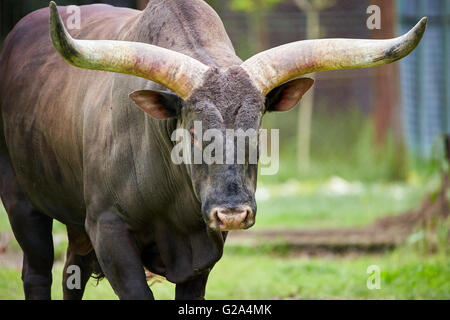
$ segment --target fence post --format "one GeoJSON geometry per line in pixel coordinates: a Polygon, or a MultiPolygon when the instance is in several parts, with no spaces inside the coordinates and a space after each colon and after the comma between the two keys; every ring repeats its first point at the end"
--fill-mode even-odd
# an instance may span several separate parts
{"type": "Polygon", "coordinates": [[[443,47],[444,55],[444,90],[445,94],[444,98],[443,115],[443,129],[445,134],[450,134],[450,72],[449,57],[450,53],[449,49],[450,43],[450,33],[448,29],[450,28],[450,1],[445,1],[444,8],[443,27],[444,49],[443,47]]]}
{"type": "MultiPolygon", "coordinates": [[[[427,126],[427,114],[425,109],[426,107],[424,103],[425,71],[426,73],[424,62],[425,50],[425,46],[422,45],[417,48],[418,51],[417,56],[417,65],[416,76],[417,102],[417,112],[419,124],[419,148],[421,157],[428,157],[427,150],[426,128],[427,126]]],[[[419,15],[424,17],[425,11],[425,0],[419,0],[419,15]]]]}

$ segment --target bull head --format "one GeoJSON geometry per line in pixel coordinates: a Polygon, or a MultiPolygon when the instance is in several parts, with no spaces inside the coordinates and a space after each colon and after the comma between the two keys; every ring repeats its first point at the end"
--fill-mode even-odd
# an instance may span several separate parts
{"type": "MultiPolygon", "coordinates": [[[[194,120],[202,121],[204,129],[213,128],[224,131],[228,128],[260,129],[262,115],[268,111],[287,111],[294,107],[304,94],[313,85],[313,80],[299,77],[309,73],[330,70],[372,67],[390,63],[406,56],[419,44],[425,30],[427,19],[423,18],[411,31],[401,37],[386,40],[330,39],[299,41],[280,46],[257,54],[241,64],[225,68],[210,67],[193,58],[181,53],[144,43],[136,42],[104,40],[75,40],[67,32],[60,18],[55,3],[50,2],[50,35],[55,48],[67,62],[77,67],[135,75],[163,85],[175,93],[142,90],[131,93],[130,98],[147,113],[158,119],[177,118],[177,124],[192,132],[194,120]]],[[[249,164],[205,165],[191,165],[188,170],[197,198],[201,201],[203,218],[211,229],[224,230],[248,228],[253,225],[256,211],[254,196],[256,186],[257,166],[249,164]]]]}

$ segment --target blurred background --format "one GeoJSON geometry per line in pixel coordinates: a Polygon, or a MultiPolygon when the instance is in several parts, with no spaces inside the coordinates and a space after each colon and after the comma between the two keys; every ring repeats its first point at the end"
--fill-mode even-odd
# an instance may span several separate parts
{"type": "MultiPolygon", "coordinates": [[[[450,0],[207,0],[221,18],[238,54],[243,60],[263,50],[289,42],[311,38],[391,38],[405,33],[424,16],[428,16],[428,26],[423,40],[414,52],[399,62],[371,69],[330,71],[314,75],[316,83],[293,111],[267,115],[263,127],[280,129],[280,169],[277,175],[259,177],[257,194],[258,208],[257,223],[250,231],[231,233],[222,259],[213,270],[207,287],[207,299],[269,298],[318,299],[339,298],[421,299],[425,298],[450,299],[449,198],[448,161],[450,154],[450,143],[445,141],[446,134],[450,134],[449,71],[450,21],[450,0]],[[373,4],[380,9],[380,29],[370,29],[367,22],[374,17],[373,4]],[[379,275],[366,269],[372,265],[379,266],[380,289],[373,289],[368,283],[379,275]],[[247,281],[238,281],[232,275],[239,272],[247,281]]],[[[23,298],[20,279],[21,251],[11,234],[6,214],[0,211],[0,299],[23,298]]],[[[0,0],[0,44],[19,20],[31,11],[48,6],[48,0],[0,0]]],[[[67,242],[63,225],[55,224],[56,263],[54,297],[61,298],[60,284],[62,263],[67,242]]],[[[58,5],[102,3],[144,9],[148,0],[57,0],[58,5]]],[[[88,286],[86,297],[95,299],[115,298],[106,280],[94,288],[95,282],[88,286]]],[[[162,279],[154,278],[154,295],[159,298],[173,298],[173,286],[162,279]]]]}

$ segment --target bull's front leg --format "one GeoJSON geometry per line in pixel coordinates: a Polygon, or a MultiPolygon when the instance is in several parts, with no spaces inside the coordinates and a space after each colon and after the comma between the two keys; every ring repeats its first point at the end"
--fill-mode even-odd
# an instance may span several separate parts
{"type": "Polygon", "coordinates": [[[110,211],[104,211],[99,214],[97,213],[88,212],[86,220],[86,228],[97,256],[100,265],[113,289],[120,299],[139,300],[153,299],[153,295],[146,281],[145,273],[140,256],[139,249],[128,225],[111,209],[110,211]]]}
{"type": "Polygon", "coordinates": [[[203,300],[205,295],[205,290],[208,277],[209,273],[209,270],[200,274],[185,282],[176,285],[176,289],[175,300],[203,300]]]}

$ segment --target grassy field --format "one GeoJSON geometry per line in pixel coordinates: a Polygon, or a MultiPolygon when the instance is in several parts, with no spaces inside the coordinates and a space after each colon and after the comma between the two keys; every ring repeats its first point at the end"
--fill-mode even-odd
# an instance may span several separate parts
{"type": "MultiPolygon", "coordinates": [[[[450,299],[450,258],[442,254],[424,255],[402,248],[390,253],[379,255],[352,257],[331,257],[307,258],[284,256],[269,253],[263,254],[248,252],[235,253],[226,251],[223,257],[212,271],[207,288],[207,299],[405,299],[450,299]],[[368,289],[366,283],[369,276],[366,269],[372,265],[378,265],[381,271],[380,289],[368,289]]],[[[2,268],[0,272],[0,298],[5,299],[23,299],[23,294],[19,270],[2,268]]],[[[97,286],[95,280],[91,280],[86,289],[85,299],[117,299],[107,281],[103,279],[97,286]]],[[[156,299],[174,299],[174,285],[164,281],[151,286],[156,299]]],[[[61,278],[62,269],[60,264],[54,270],[54,280],[52,295],[54,299],[62,299],[61,278]]]]}

